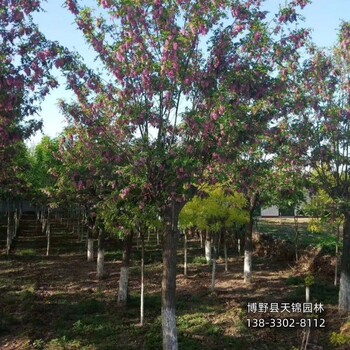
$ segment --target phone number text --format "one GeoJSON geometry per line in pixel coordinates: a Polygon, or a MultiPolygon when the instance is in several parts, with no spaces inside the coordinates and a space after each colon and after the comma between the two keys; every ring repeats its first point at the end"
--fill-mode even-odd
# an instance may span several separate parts
{"type": "Polygon", "coordinates": [[[271,318],[267,319],[261,318],[255,318],[249,319],[248,317],[247,322],[247,328],[262,328],[266,327],[275,328],[294,328],[299,327],[304,328],[309,327],[319,328],[323,328],[327,325],[324,318],[303,318],[299,319],[289,318],[271,318]]]}

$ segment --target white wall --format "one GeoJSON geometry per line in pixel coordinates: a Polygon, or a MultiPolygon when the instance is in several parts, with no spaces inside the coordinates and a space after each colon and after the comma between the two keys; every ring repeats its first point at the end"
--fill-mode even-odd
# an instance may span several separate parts
{"type": "Polygon", "coordinates": [[[276,206],[272,206],[267,208],[262,208],[261,211],[261,215],[262,217],[267,216],[279,216],[279,208],[276,206]]]}

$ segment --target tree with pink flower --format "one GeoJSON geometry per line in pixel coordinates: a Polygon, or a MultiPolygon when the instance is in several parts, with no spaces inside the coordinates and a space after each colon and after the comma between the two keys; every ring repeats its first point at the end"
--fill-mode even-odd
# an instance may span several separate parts
{"type": "Polygon", "coordinates": [[[343,247],[341,261],[339,300],[339,309],[350,311],[350,305],[350,191],[350,160],[349,156],[350,148],[349,140],[350,136],[350,50],[350,22],[343,22],[340,27],[338,41],[332,51],[327,51],[310,47],[309,57],[300,68],[298,78],[300,82],[299,89],[294,91],[295,105],[299,107],[299,113],[289,116],[289,129],[290,137],[294,142],[294,153],[299,161],[303,161],[309,171],[311,171],[317,187],[325,192],[333,202],[337,213],[344,217],[343,232],[343,247]]]}
{"type": "Polygon", "coordinates": [[[166,2],[149,0],[133,3],[122,1],[97,1],[101,15],[73,0],[68,0],[67,5],[75,17],[78,28],[83,32],[87,41],[94,49],[102,71],[98,74],[77,61],[69,65],[63,64],[69,86],[77,95],[77,104],[62,103],[62,108],[81,131],[92,132],[90,145],[105,140],[114,145],[113,154],[103,154],[106,161],[115,166],[114,174],[124,180],[119,188],[123,201],[137,193],[136,201],[141,209],[149,205],[155,206],[164,224],[163,239],[162,320],[163,330],[163,349],[178,349],[175,311],[177,226],[179,213],[185,202],[194,195],[196,186],[205,181],[203,174],[210,174],[208,167],[214,160],[216,164],[237,156],[246,137],[253,138],[260,133],[259,113],[255,113],[255,106],[260,112],[268,104],[262,118],[266,118],[271,105],[278,109],[279,92],[274,85],[264,84],[264,78],[269,77],[270,83],[278,70],[288,69],[290,63],[298,57],[298,50],[307,35],[306,31],[289,30],[287,25],[297,20],[296,8],[304,6],[308,1],[293,1],[277,15],[277,22],[273,28],[269,27],[269,20],[259,1],[186,1],[166,2]],[[264,100],[256,96],[267,96],[264,100]]]}

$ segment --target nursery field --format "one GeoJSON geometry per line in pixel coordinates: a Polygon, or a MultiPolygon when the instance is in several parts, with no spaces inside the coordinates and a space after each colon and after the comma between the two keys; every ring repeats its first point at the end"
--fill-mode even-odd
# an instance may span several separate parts
{"type": "Polygon", "coordinates": [[[242,350],[305,350],[350,349],[350,21],[343,16],[350,11],[350,1],[324,2],[307,0],[273,1],[254,0],[166,1],[97,0],[81,1],[0,0],[0,350],[242,350]],[[282,216],[275,219],[255,219],[265,212],[282,216]],[[281,215],[302,215],[313,217],[287,219],[281,215]]]}
{"type": "MultiPolygon", "coordinates": [[[[154,236],[146,237],[145,276],[145,323],[143,327],[139,326],[140,302],[140,250],[135,239],[133,250],[129,286],[130,298],[127,306],[122,307],[117,304],[118,283],[122,252],[121,243],[115,239],[108,239],[105,261],[106,277],[102,280],[96,279],[96,262],[86,262],[85,243],[80,241],[58,222],[53,227],[51,255],[45,256],[45,237],[22,228],[9,258],[2,250],[0,261],[0,349],[92,350],[125,349],[162,349],[161,321],[160,317],[161,301],[160,297],[162,265],[161,251],[154,236]]],[[[228,272],[224,272],[224,262],[220,255],[218,259],[215,293],[210,291],[211,279],[211,267],[206,264],[200,242],[196,237],[189,240],[188,277],[183,276],[183,252],[180,240],[178,250],[177,303],[177,321],[179,337],[179,349],[289,349],[299,349],[309,331],[308,349],[349,349],[350,333],[346,326],[347,316],[337,314],[338,287],[334,285],[334,259],[330,243],[334,239],[326,234],[322,236],[308,233],[304,222],[300,228],[300,258],[298,264],[289,259],[258,248],[265,243],[255,234],[255,254],[253,262],[253,283],[243,284],[243,257],[239,255],[233,245],[228,248],[229,257],[228,272]],[[276,303],[290,305],[305,302],[305,277],[312,275],[314,279],[310,294],[313,305],[322,304],[324,311],[307,314],[291,310],[290,313],[252,312],[251,306],[276,303]],[[310,329],[289,323],[279,327],[270,325],[254,327],[254,319],[267,321],[272,318],[285,318],[299,324],[300,319],[324,320],[324,326],[317,320],[310,329]]],[[[285,241],[292,240],[293,222],[260,221],[257,229],[267,235],[284,236],[285,241]]],[[[2,231],[0,247],[4,246],[4,235],[2,231]]]]}
{"type": "Polygon", "coordinates": [[[0,0],[0,350],[227,350],[305,350],[350,349],[350,22],[342,15],[350,11],[337,5],[308,0],[273,1],[253,0],[170,1],[64,0],[58,1],[0,0]],[[258,219],[261,214],[302,215],[320,219],[292,218],[258,219]]]}

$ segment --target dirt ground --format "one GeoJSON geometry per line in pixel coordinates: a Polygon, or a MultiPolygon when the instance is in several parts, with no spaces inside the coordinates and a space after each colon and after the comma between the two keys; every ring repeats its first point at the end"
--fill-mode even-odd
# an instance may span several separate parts
{"type": "MultiPolygon", "coordinates": [[[[107,277],[101,281],[97,280],[94,263],[87,263],[83,254],[51,257],[28,257],[14,256],[8,260],[2,258],[0,262],[0,273],[2,282],[0,288],[2,297],[0,303],[3,316],[9,318],[9,325],[3,325],[0,340],[0,349],[14,350],[19,349],[38,349],[40,344],[35,347],[35,340],[41,339],[44,343],[57,338],[57,326],[67,306],[82,304],[92,298],[107,304],[109,308],[114,308],[116,318],[120,310],[116,301],[120,261],[106,261],[107,277]]],[[[190,265],[187,279],[181,273],[180,265],[177,281],[178,304],[180,304],[180,315],[187,307],[189,312],[196,313],[197,305],[210,325],[217,325],[221,337],[242,339],[241,343],[247,349],[288,349],[297,348],[301,344],[304,331],[301,327],[293,328],[247,327],[247,318],[268,319],[272,315],[268,313],[247,314],[247,303],[274,303],[291,302],[298,287],[285,283],[296,271],[288,266],[272,266],[263,261],[256,261],[253,283],[247,285],[242,280],[242,268],[243,262],[241,257],[230,258],[229,272],[225,272],[223,264],[218,263],[218,270],[215,293],[209,292],[211,280],[210,267],[203,265],[190,265]],[[203,305],[209,307],[205,313],[202,309],[203,305]]],[[[326,321],[326,328],[311,328],[309,349],[330,349],[329,338],[330,333],[338,331],[343,320],[338,317],[335,305],[325,305],[325,312],[321,315],[326,321]]],[[[146,267],[146,292],[148,296],[160,296],[161,264],[151,264],[146,267]]],[[[210,340],[208,334],[200,330],[186,333],[186,328],[181,336],[193,338],[200,343],[210,340]]],[[[125,322],[137,324],[137,306],[134,299],[130,314],[125,315],[125,310],[122,311],[125,322]]],[[[131,273],[130,288],[131,295],[139,293],[138,269],[131,273]]],[[[146,302],[146,322],[154,322],[156,318],[152,312],[147,320],[148,306],[146,302]]],[[[84,310],[90,315],[100,311],[96,310],[84,310]]],[[[74,325],[75,315],[69,315],[72,319],[70,323],[74,325]]],[[[84,312],[79,311],[80,319],[84,319],[84,312]]],[[[216,341],[217,335],[213,334],[212,341],[216,341]]],[[[287,315],[297,319],[300,315],[287,315]]],[[[84,348],[83,345],[77,345],[75,349],[84,348]]],[[[293,302],[304,302],[300,298],[293,302]]],[[[240,348],[228,347],[224,344],[222,348],[240,348]]],[[[95,344],[96,349],[103,348],[95,344]]],[[[155,306],[159,308],[159,300],[155,306]]],[[[103,311],[109,313],[111,309],[103,311]]],[[[67,325],[61,326],[64,330],[67,325]]],[[[62,323],[70,321],[66,319],[62,323]]]]}
{"type": "MultiPolygon", "coordinates": [[[[146,249],[145,284],[145,326],[139,327],[140,265],[140,252],[135,243],[132,266],[130,272],[129,303],[125,308],[117,305],[117,296],[121,254],[113,240],[108,242],[105,266],[106,277],[100,281],[96,277],[96,262],[86,262],[85,246],[74,237],[58,231],[52,243],[52,256],[45,256],[45,237],[23,237],[7,258],[2,250],[0,254],[0,350],[92,350],[139,349],[152,350],[161,349],[161,279],[162,269],[160,249],[150,242],[146,249]]],[[[324,311],[320,313],[305,314],[300,312],[274,313],[269,309],[271,305],[286,303],[290,305],[305,302],[304,270],[291,262],[275,262],[268,258],[255,256],[253,260],[253,281],[249,284],[243,283],[243,257],[234,254],[229,250],[229,272],[224,272],[224,260],[218,258],[215,292],[210,292],[211,278],[211,267],[194,259],[204,255],[198,241],[191,241],[189,245],[189,265],[187,278],[183,274],[183,253],[180,247],[178,253],[177,301],[177,320],[180,350],[238,349],[249,350],[258,349],[285,350],[300,349],[304,338],[308,335],[308,349],[350,349],[347,336],[339,336],[341,327],[349,320],[349,315],[340,315],[337,311],[337,289],[329,278],[321,279],[322,273],[318,274],[311,289],[311,301],[313,305],[322,303],[324,311]],[[295,326],[302,318],[314,320],[308,334],[307,327],[295,326]],[[266,312],[251,312],[251,305],[261,307],[268,305],[266,312]],[[277,326],[270,323],[272,319],[287,319],[287,323],[277,326]],[[325,323],[325,327],[321,327],[321,318],[325,323]]]]}

